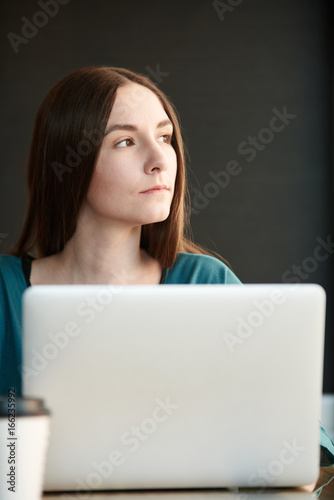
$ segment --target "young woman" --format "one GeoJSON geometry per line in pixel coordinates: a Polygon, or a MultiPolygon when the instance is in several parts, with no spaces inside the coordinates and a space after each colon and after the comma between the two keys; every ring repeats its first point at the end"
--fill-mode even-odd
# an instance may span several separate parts
{"type": "MultiPolygon", "coordinates": [[[[149,79],[122,68],[83,68],[62,79],[46,96],[37,114],[28,163],[28,179],[30,202],[22,234],[11,255],[0,256],[0,394],[7,394],[8,386],[15,386],[21,393],[21,377],[16,367],[21,366],[21,299],[23,291],[30,285],[47,284],[102,284],[241,283],[224,262],[210,255],[187,238],[189,208],[186,184],[183,145],[177,116],[170,101],[149,79]]],[[[323,443],[328,459],[334,461],[329,438],[323,433],[323,443]]]]}
{"type": "Polygon", "coordinates": [[[0,297],[1,316],[0,331],[0,393],[6,394],[9,386],[16,386],[21,393],[21,377],[16,367],[21,365],[21,296],[27,286],[41,284],[98,284],[241,283],[224,262],[208,255],[186,237],[188,213],[183,145],[178,120],[172,105],[164,94],[148,79],[125,69],[104,67],[100,68],[83,68],[62,79],[46,96],[37,114],[28,163],[28,181],[30,201],[22,234],[11,255],[0,257],[1,292],[0,297]]]}

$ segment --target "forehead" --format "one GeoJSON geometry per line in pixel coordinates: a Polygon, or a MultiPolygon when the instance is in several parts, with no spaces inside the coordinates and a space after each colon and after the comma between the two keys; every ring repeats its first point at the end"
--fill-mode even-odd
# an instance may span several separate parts
{"type": "Polygon", "coordinates": [[[158,97],[149,89],[136,83],[131,82],[117,89],[115,101],[109,118],[108,125],[126,121],[129,122],[139,122],[147,120],[157,123],[168,117],[158,97]]]}

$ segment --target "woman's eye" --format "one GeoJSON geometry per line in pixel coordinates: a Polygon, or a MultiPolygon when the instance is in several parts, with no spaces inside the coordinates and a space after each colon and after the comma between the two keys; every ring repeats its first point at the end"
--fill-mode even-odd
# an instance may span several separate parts
{"type": "Polygon", "coordinates": [[[125,139],[121,141],[115,145],[115,146],[119,148],[123,148],[131,146],[133,143],[132,139],[125,139]]]}
{"type": "Polygon", "coordinates": [[[163,142],[169,144],[171,143],[172,136],[169,134],[165,134],[161,136],[160,136],[158,140],[160,141],[158,142],[163,142]]]}

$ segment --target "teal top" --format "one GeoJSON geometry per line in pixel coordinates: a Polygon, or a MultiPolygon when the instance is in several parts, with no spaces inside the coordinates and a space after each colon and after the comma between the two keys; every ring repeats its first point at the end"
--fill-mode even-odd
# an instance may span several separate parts
{"type": "MultiPolygon", "coordinates": [[[[8,387],[15,387],[18,395],[22,393],[21,375],[16,367],[21,366],[21,355],[22,345],[21,332],[22,312],[21,308],[22,294],[30,284],[30,277],[31,263],[29,258],[16,257],[7,255],[0,255],[0,395],[7,395],[8,387]]],[[[161,283],[166,284],[241,284],[239,280],[229,268],[221,261],[213,257],[205,255],[191,254],[180,252],[172,268],[166,269],[161,283]]],[[[321,465],[334,465],[334,444],[321,425],[321,435],[320,439],[321,449],[321,465]]]]}
{"type": "MultiPolygon", "coordinates": [[[[21,366],[21,325],[22,317],[21,304],[23,291],[30,285],[31,260],[28,256],[24,258],[7,255],[0,255],[0,394],[6,395],[9,387],[16,387],[17,394],[22,394],[21,377],[17,367],[21,366]]],[[[213,257],[202,255],[179,253],[173,267],[164,271],[164,278],[162,282],[166,284],[202,284],[217,283],[236,284],[241,282],[224,263],[213,257]]]]}

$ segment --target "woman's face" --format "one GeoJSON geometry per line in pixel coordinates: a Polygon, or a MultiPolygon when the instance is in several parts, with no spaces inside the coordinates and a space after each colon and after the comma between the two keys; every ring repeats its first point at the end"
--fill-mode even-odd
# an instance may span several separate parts
{"type": "Polygon", "coordinates": [[[87,195],[86,206],[95,216],[121,225],[134,226],[163,221],[168,217],[173,196],[177,167],[177,159],[175,151],[171,144],[173,126],[159,100],[154,93],[145,87],[134,83],[130,83],[117,90],[115,102],[106,128],[106,132],[87,195]]]}

